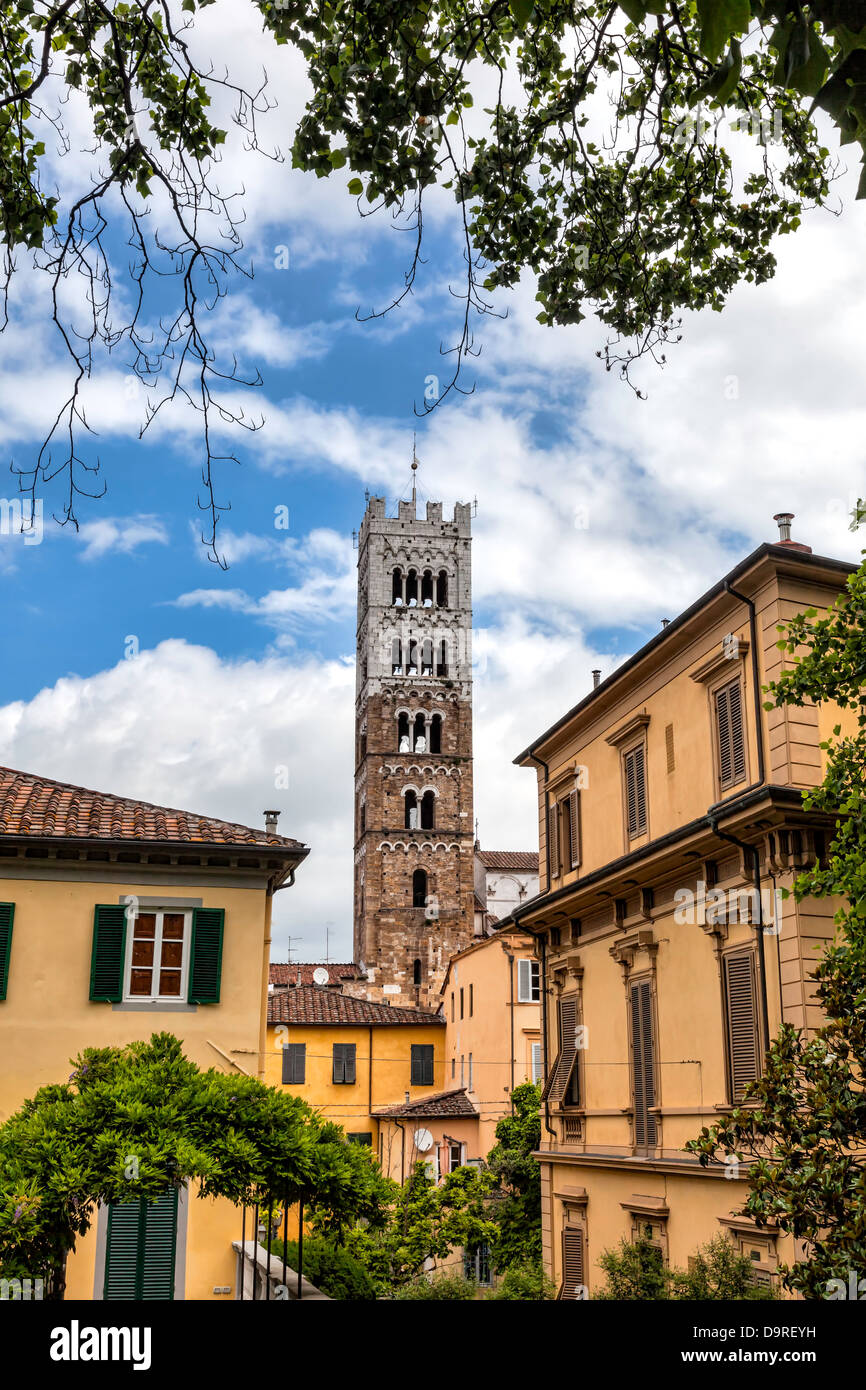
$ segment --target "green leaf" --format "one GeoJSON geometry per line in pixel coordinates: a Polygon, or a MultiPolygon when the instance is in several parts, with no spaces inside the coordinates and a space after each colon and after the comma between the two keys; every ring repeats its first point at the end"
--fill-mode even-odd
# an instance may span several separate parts
{"type": "Polygon", "coordinates": [[[701,51],[710,61],[717,62],[733,35],[745,33],[748,29],[751,17],[751,8],[749,0],[697,0],[697,7],[701,25],[701,51]]]}
{"type": "Polygon", "coordinates": [[[363,184],[361,178],[352,178],[348,184],[348,190],[351,195],[356,196],[360,196],[363,192],[363,184]]]}
{"type": "Polygon", "coordinates": [[[524,28],[527,24],[534,7],[534,0],[509,0],[509,7],[516,23],[518,27],[524,28]]]}

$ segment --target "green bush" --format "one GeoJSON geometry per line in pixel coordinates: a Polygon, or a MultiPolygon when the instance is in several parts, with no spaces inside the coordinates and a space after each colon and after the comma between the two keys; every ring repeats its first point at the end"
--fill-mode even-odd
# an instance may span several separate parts
{"type": "Polygon", "coordinates": [[[474,1299],[477,1291],[476,1284],[460,1275],[439,1274],[430,1278],[422,1277],[404,1285],[395,1291],[392,1297],[396,1300],[423,1300],[440,1299],[468,1301],[474,1299]]]}
{"type": "Polygon", "coordinates": [[[772,1300],[778,1297],[777,1290],[756,1285],[753,1281],[754,1272],[750,1260],[739,1254],[727,1236],[719,1235],[700,1248],[690,1260],[688,1270],[672,1269],[665,1264],[661,1251],[644,1236],[634,1242],[622,1240],[618,1250],[604,1250],[598,1262],[607,1277],[606,1286],[592,1297],[603,1300],[632,1301],[682,1300],[695,1301],[719,1300],[723,1301],[772,1300]]]}
{"type": "MultiPolygon", "coordinates": [[[[375,1288],[363,1266],[349,1253],[340,1246],[322,1237],[308,1236],[303,1241],[303,1275],[314,1285],[332,1299],[370,1301],[376,1299],[375,1288]]],[[[298,1244],[294,1241],[286,1245],[286,1259],[289,1267],[297,1272],[298,1244]]],[[[283,1242],[277,1238],[272,1244],[273,1262],[283,1259],[283,1242]]]]}
{"type": "Polygon", "coordinates": [[[509,1268],[497,1286],[486,1294],[486,1300],[538,1301],[555,1299],[556,1288],[554,1284],[546,1275],[541,1264],[530,1262],[509,1268]]]}

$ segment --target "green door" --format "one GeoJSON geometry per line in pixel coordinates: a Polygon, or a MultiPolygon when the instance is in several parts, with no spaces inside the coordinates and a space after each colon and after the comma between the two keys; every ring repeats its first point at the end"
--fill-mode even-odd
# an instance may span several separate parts
{"type": "Polygon", "coordinates": [[[177,1236],[178,1189],[171,1189],[151,1203],[141,1198],[109,1206],[103,1299],[108,1300],[154,1301],[173,1300],[177,1236]]]}

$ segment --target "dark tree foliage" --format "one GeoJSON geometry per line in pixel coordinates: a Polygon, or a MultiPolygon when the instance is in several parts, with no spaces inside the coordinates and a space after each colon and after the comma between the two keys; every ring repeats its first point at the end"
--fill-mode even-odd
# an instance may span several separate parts
{"type": "Polygon", "coordinates": [[[828,1021],[810,1038],[786,1024],[770,1049],[763,1077],[748,1089],[746,1102],[687,1146],[707,1164],[731,1153],[749,1161],[750,1194],[744,1209],[760,1226],[772,1222],[806,1244],[806,1258],[796,1260],[786,1273],[786,1284],[811,1298],[834,1296],[832,1281],[866,1276],[866,967],[866,711],[863,694],[866,683],[866,568],[864,564],[850,577],[845,592],[823,618],[811,609],[788,624],[779,646],[796,660],[769,689],[772,699],[768,706],[829,701],[856,712],[856,731],[842,738],[840,725],[825,744],[826,772],[823,785],[804,794],[804,805],[837,819],[825,860],[800,875],[793,886],[796,899],[836,897],[843,903],[836,915],[839,930],[814,971],[816,994],[828,1021]]]}
{"type": "Polygon", "coordinates": [[[497,1142],[487,1158],[489,1170],[499,1182],[499,1198],[490,1208],[498,1226],[492,1247],[496,1271],[529,1264],[540,1264],[542,1252],[541,1235],[541,1188],[539,1163],[532,1155],[539,1148],[541,1139],[540,1104],[540,1086],[527,1082],[515,1088],[511,1096],[513,1113],[505,1116],[498,1122],[495,1133],[497,1142]]]}
{"type": "MultiPolygon", "coordinates": [[[[440,398],[458,385],[473,344],[473,319],[494,311],[493,293],[525,276],[536,288],[542,323],[569,324],[595,313],[609,334],[599,356],[626,376],[636,355],[662,357],[684,309],[721,309],[734,286],[773,276],[775,238],[798,227],[804,206],[825,203],[834,169],[809,117],[814,104],[830,116],[844,142],[863,144],[866,133],[866,14],[859,0],[667,0],[577,4],[560,0],[327,0],[250,0],[250,21],[303,53],[313,90],[292,142],[293,164],[322,176],[339,173],[365,216],[383,208],[411,233],[415,248],[398,301],[412,291],[422,258],[424,194],[437,185],[452,192],[465,264],[451,375],[440,398]],[[747,132],[736,168],[727,127],[732,118],[747,132]]],[[[260,150],[256,123],[271,104],[266,85],[247,92],[226,73],[196,63],[192,41],[196,17],[212,0],[136,0],[0,0],[0,237],[4,292],[20,254],[48,276],[55,323],[72,366],[70,390],[36,459],[18,468],[20,490],[32,495],[59,476],[65,491],[60,521],[76,524],[76,497],[98,492],[98,461],[82,453],[82,384],[108,352],[143,383],[142,434],[171,403],[185,403],[201,414],[204,538],[217,562],[216,525],[226,505],[215,489],[222,427],[257,428],[226,384],[259,379],[216,357],[205,336],[207,311],[249,267],[240,259],[243,198],[220,184],[218,159],[226,136],[212,109],[228,93],[250,154],[282,160],[282,152],[260,150]],[[86,174],[57,180],[71,140],[63,106],[70,94],[88,106],[93,129],[86,174]],[[129,272],[119,298],[112,280],[112,246],[129,244],[129,272]]]]}

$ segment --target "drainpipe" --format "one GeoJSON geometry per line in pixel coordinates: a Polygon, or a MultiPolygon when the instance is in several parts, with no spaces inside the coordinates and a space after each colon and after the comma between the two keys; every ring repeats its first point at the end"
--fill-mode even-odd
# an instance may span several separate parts
{"type": "Polygon", "coordinates": [[[368,1086],[368,1108],[372,1120],[373,1071],[373,1025],[370,1025],[368,1030],[369,1036],[368,1086]]]}
{"type": "Polygon", "coordinates": [[[401,1134],[401,1187],[405,1180],[405,1129],[401,1122],[396,1117],[392,1117],[401,1134]]]}
{"type": "MultiPolygon", "coordinates": [[[[547,786],[549,779],[549,765],[533,753],[528,753],[529,760],[539,765],[544,772],[545,835],[548,835],[549,819],[549,793],[547,786]]],[[[546,891],[550,891],[552,882],[550,870],[551,866],[549,846],[546,855],[546,891]]]]}
{"type": "Polygon", "coordinates": [[[712,816],[708,816],[709,825],[717,836],[752,854],[753,858],[753,872],[757,902],[755,929],[759,947],[759,963],[761,990],[762,1027],[765,1051],[769,1050],[770,1040],[767,983],[767,974],[761,886],[760,857],[758,848],[719,828],[716,819],[712,816]]]}
{"type": "Polygon", "coordinates": [[[510,997],[509,1001],[510,1017],[510,1095],[511,1113],[514,1114],[513,1094],[515,1082],[514,1013],[514,955],[506,950],[507,958],[509,962],[509,975],[510,997]]]}
{"type": "MultiPolygon", "coordinates": [[[[543,934],[541,940],[541,982],[542,1018],[542,1038],[545,1085],[548,1077],[548,1028],[547,1024],[548,1010],[546,975],[546,940],[543,934]]],[[[545,1096],[544,1105],[544,1116],[545,1128],[549,1135],[558,1143],[558,1136],[556,1131],[550,1126],[549,1101],[545,1096]]]]}

